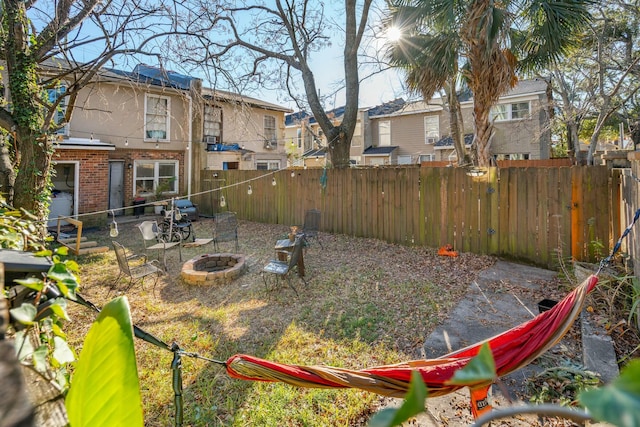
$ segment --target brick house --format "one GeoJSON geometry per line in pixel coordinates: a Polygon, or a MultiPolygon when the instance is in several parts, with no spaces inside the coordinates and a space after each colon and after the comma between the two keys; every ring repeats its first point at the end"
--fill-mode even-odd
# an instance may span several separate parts
{"type": "MultiPolygon", "coordinates": [[[[134,199],[141,197],[150,202],[157,198],[165,199],[175,196],[187,196],[201,189],[200,170],[234,168],[259,169],[263,160],[272,161],[273,151],[266,148],[265,139],[283,142],[285,108],[231,93],[202,88],[202,80],[140,64],[133,71],[103,70],[78,96],[72,118],[58,134],[54,162],[53,192],[55,196],[71,200],[70,215],[80,215],[84,223],[104,223],[110,210],[117,215],[131,213],[134,199]],[[240,147],[233,155],[237,162],[221,159],[222,147],[240,147]],[[97,211],[95,216],[85,215],[97,211]]],[[[277,154],[281,165],[286,158],[283,147],[277,154]]]]}

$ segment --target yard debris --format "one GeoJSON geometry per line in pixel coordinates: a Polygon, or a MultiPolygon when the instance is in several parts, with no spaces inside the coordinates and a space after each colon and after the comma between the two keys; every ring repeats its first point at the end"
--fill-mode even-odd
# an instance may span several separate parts
{"type": "Polygon", "coordinates": [[[457,257],[458,256],[458,252],[453,250],[453,249],[452,245],[448,244],[444,245],[445,246],[440,247],[438,251],[438,255],[443,256],[457,257]]]}

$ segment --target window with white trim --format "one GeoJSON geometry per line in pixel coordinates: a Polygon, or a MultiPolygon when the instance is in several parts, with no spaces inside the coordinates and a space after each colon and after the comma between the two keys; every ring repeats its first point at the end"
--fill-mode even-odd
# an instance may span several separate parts
{"type": "Polygon", "coordinates": [[[273,148],[277,147],[276,121],[276,117],[269,115],[265,115],[264,118],[264,129],[263,129],[265,141],[265,146],[269,145],[273,148]]]}
{"type": "Polygon", "coordinates": [[[168,141],[169,137],[170,121],[170,100],[168,97],[149,94],[146,94],[145,101],[145,140],[157,140],[168,141]]]}
{"type": "Polygon", "coordinates": [[[162,188],[166,194],[174,194],[178,192],[178,178],[179,162],[176,160],[164,160],[160,161],[144,160],[136,160],[134,170],[134,187],[135,195],[146,196],[152,195],[156,193],[156,189],[162,188]]]}
{"type": "Polygon", "coordinates": [[[438,141],[440,133],[439,132],[439,117],[436,115],[424,116],[425,141],[426,144],[434,144],[438,141]]]}
{"type": "Polygon", "coordinates": [[[296,132],[297,132],[297,146],[298,148],[302,148],[302,129],[300,128],[298,128],[296,132]]]}
{"type": "Polygon", "coordinates": [[[256,169],[259,170],[279,170],[280,168],[280,161],[275,160],[270,160],[268,161],[257,161],[256,164],[256,169]]]}
{"type": "Polygon", "coordinates": [[[204,104],[203,127],[204,125],[203,134],[204,142],[211,143],[222,143],[222,108],[208,104],[204,104]]]}
{"type": "Polygon", "coordinates": [[[407,165],[412,163],[412,156],[410,155],[398,155],[397,158],[397,164],[400,165],[407,165]]]}
{"type": "Polygon", "coordinates": [[[424,155],[420,155],[420,162],[426,162],[435,161],[435,155],[433,154],[422,154],[424,155]]]}
{"type": "Polygon", "coordinates": [[[60,99],[61,95],[66,92],[66,86],[62,85],[52,89],[48,89],[48,97],[50,103],[55,103],[59,98],[59,102],[55,113],[53,117],[53,123],[58,126],[63,125],[55,131],[55,135],[69,135],[69,124],[64,122],[68,104],[69,96],[65,96],[60,99]]]}
{"type": "Polygon", "coordinates": [[[378,138],[379,136],[378,146],[390,146],[391,144],[390,123],[389,119],[384,121],[378,121],[378,138]]]}
{"type": "Polygon", "coordinates": [[[527,102],[522,102],[506,104],[502,104],[494,106],[491,110],[490,115],[490,119],[494,121],[500,121],[517,120],[526,119],[530,118],[530,102],[526,101],[527,102]]]}

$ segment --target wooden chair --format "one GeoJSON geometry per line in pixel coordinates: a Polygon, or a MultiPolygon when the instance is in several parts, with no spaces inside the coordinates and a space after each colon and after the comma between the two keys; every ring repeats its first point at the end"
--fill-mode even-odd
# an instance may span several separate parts
{"type": "Polygon", "coordinates": [[[312,209],[305,212],[304,224],[302,228],[302,232],[305,237],[305,242],[309,243],[309,239],[314,238],[323,250],[322,244],[319,239],[319,231],[321,219],[321,214],[320,210],[316,209],[312,209]]]}
{"type": "Polygon", "coordinates": [[[301,256],[304,243],[304,235],[296,236],[292,251],[276,251],[276,255],[285,255],[285,260],[276,259],[270,260],[268,264],[263,267],[262,274],[266,291],[269,292],[278,288],[280,283],[285,283],[298,295],[297,289],[292,283],[291,278],[292,272],[296,271],[306,286],[307,282],[298,270],[299,266],[298,262],[301,256]]]}
{"type": "Polygon", "coordinates": [[[148,276],[156,274],[156,278],[154,282],[153,289],[154,294],[157,281],[160,275],[164,274],[164,270],[157,260],[147,261],[146,255],[128,254],[124,246],[115,241],[112,241],[118,264],[119,270],[119,274],[113,283],[112,288],[113,290],[122,277],[129,277],[129,282],[124,292],[128,291],[136,281],[140,280],[142,286],[144,289],[144,279],[148,276]],[[136,264],[135,260],[139,260],[136,264]]]}
{"type": "Polygon", "coordinates": [[[237,232],[238,224],[236,214],[233,212],[224,212],[214,214],[214,227],[213,234],[214,250],[219,253],[219,242],[235,241],[235,252],[237,253],[239,249],[238,242],[238,236],[237,232]]]}

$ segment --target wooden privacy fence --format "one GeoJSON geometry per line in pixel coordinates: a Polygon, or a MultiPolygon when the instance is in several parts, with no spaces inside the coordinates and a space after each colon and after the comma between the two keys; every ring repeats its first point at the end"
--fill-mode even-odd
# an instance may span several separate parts
{"type": "Polygon", "coordinates": [[[388,242],[435,247],[450,243],[459,251],[502,256],[556,269],[560,258],[595,262],[608,253],[620,231],[620,173],[602,166],[575,166],[555,168],[488,168],[482,176],[468,176],[465,169],[453,168],[403,167],[335,170],[331,169],[289,169],[277,171],[218,171],[220,186],[211,194],[205,191],[193,197],[204,214],[225,210],[235,211],[240,218],[252,221],[288,225],[302,225],[305,210],[316,208],[322,211],[321,231],[381,239],[388,242]],[[227,201],[224,208],[219,207],[221,196],[227,201]]]}

